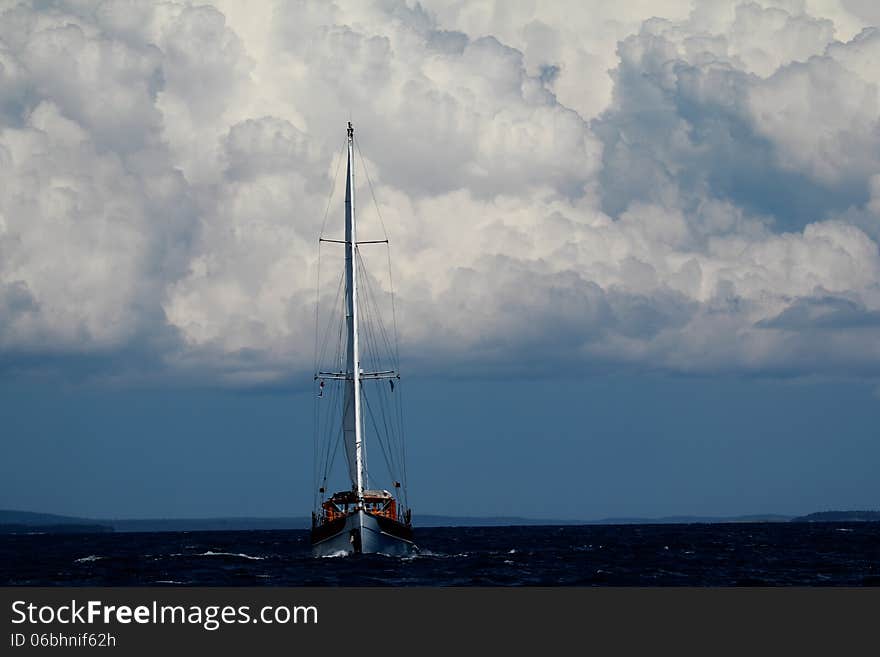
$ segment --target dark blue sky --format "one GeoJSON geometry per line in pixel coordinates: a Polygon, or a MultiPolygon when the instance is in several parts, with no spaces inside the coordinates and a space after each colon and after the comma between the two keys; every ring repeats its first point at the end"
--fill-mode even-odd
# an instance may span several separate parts
{"type": "MultiPolygon", "coordinates": [[[[611,376],[585,380],[456,381],[416,378],[406,382],[410,493],[415,512],[461,515],[517,515],[553,518],[594,519],[608,516],[727,515],[754,513],[799,513],[838,508],[877,508],[880,491],[875,465],[880,461],[880,402],[867,385],[837,381],[821,383],[776,382],[759,379],[611,376]]],[[[187,389],[141,390],[7,384],[3,384],[0,419],[4,435],[0,448],[0,507],[98,517],[155,517],[307,515],[311,507],[311,393],[251,393],[187,389]]]]}

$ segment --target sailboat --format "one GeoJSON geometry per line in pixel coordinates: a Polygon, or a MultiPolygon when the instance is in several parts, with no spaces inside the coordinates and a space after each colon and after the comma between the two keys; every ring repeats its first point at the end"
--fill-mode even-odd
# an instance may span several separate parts
{"type": "MultiPolygon", "coordinates": [[[[380,553],[390,555],[409,555],[418,549],[413,540],[411,513],[407,500],[402,406],[400,400],[400,379],[395,318],[390,331],[381,317],[375,283],[360,248],[370,245],[389,247],[389,239],[358,241],[355,211],[355,142],[353,126],[349,121],[346,140],[347,159],[343,239],[325,239],[322,233],[319,239],[315,374],[317,385],[315,420],[315,495],[311,534],[312,551],[315,556],[380,553]],[[320,280],[321,246],[325,242],[343,250],[341,278],[326,322],[320,322],[320,280]],[[367,437],[374,451],[381,451],[386,468],[380,475],[387,477],[388,487],[379,487],[374,483],[381,477],[367,466],[367,437]],[[334,472],[341,469],[346,488],[330,493],[334,472]],[[345,468],[335,467],[340,450],[345,454],[345,468]]],[[[389,283],[392,313],[393,309],[393,288],[389,283]]],[[[390,254],[388,264],[390,284],[390,254]]]]}

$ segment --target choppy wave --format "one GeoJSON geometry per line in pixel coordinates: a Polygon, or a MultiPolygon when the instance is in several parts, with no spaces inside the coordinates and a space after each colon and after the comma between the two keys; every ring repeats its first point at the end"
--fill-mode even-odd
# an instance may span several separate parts
{"type": "Polygon", "coordinates": [[[359,555],[348,558],[344,551],[319,560],[312,556],[307,530],[190,532],[116,533],[81,535],[11,535],[0,541],[0,585],[137,586],[269,585],[274,586],[535,586],[880,586],[880,559],[876,556],[880,537],[880,522],[868,523],[787,523],[534,527],[416,528],[419,552],[406,556],[359,555]]]}

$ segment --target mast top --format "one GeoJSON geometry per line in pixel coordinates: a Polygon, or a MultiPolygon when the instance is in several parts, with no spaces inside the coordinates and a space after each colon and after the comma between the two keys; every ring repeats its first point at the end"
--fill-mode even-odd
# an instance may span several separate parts
{"type": "Polygon", "coordinates": [[[348,137],[350,141],[353,137],[353,127],[351,121],[348,122],[348,127],[347,132],[348,130],[348,137]]]}

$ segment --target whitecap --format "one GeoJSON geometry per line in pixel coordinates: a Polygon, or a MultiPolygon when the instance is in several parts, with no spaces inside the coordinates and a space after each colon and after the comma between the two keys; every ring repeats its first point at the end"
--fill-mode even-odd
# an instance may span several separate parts
{"type": "Polygon", "coordinates": [[[97,555],[90,555],[82,558],[75,559],[75,563],[84,563],[93,562],[105,558],[97,555]]]}
{"type": "Polygon", "coordinates": [[[451,554],[453,555],[441,552],[435,552],[426,548],[420,548],[411,554],[401,557],[402,560],[408,561],[420,558],[447,558],[464,557],[468,556],[467,553],[451,554]]]}
{"type": "Polygon", "coordinates": [[[216,552],[210,550],[196,556],[221,556],[236,557],[243,558],[251,560],[263,560],[265,557],[253,556],[242,553],[216,552]]]}
{"type": "Polygon", "coordinates": [[[445,557],[449,555],[439,552],[435,552],[427,548],[419,548],[418,551],[413,554],[413,556],[436,557],[445,557]]]}
{"type": "Polygon", "coordinates": [[[339,550],[334,552],[322,555],[320,556],[323,558],[334,558],[345,557],[350,553],[346,550],[339,550]]]}

